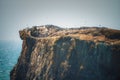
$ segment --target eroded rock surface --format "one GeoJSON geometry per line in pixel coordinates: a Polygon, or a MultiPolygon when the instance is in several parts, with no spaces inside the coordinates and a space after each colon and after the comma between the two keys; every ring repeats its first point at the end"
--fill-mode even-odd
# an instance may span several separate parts
{"type": "Polygon", "coordinates": [[[22,30],[19,32],[20,34],[21,39],[23,40],[22,51],[17,63],[11,72],[10,75],[11,80],[120,80],[120,30],[117,30],[105,28],[99,28],[95,27],[89,28],[90,27],[76,28],[64,29],[53,25],[46,25],[42,26],[35,26],[35,27],[22,30]]]}

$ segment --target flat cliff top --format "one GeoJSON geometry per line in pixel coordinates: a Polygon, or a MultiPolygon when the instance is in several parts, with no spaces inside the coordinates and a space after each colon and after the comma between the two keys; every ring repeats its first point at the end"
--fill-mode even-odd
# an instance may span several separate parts
{"type": "Polygon", "coordinates": [[[40,26],[34,26],[31,28],[27,28],[19,31],[20,35],[20,37],[23,41],[24,40],[29,37],[30,38],[37,39],[35,40],[44,39],[59,38],[59,37],[68,36],[75,38],[77,38],[83,40],[93,41],[97,43],[98,42],[104,42],[110,44],[120,44],[120,30],[111,29],[103,27],[88,27],[72,28],[61,28],[57,26],[51,25],[44,25],[40,26]]]}

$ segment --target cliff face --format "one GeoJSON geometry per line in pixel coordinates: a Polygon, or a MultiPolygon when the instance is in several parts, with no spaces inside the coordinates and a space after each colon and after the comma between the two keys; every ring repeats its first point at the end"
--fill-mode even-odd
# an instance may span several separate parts
{"type": "Polygon", "coordinates": [[[13,69],[10,74],[11,80],[120,80],[120,31],[118,30],[109,29],[105,28],[95,28],[97,27],[90,28],[86,28],[68,29],[64,29],[51,25],[45,25],[47,26],[42,26],[38,27],[38,26],[28,29],[23,29],[25,30],[20,31],[20,36],[23,41],[22,50],[21,54],[18,60],[18,62],[13,69]]]}

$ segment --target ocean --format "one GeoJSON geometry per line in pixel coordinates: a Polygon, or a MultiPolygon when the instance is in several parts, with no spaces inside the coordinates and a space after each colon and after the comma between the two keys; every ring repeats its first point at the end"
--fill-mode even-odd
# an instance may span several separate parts
{"type": "Polygon", "coordinates": [[[20,41],[0,41],[0,80],[10,80],[10,72],[13,68],[14,66],[17,62],[18,58],[20,55],[22,47],[22,42],[20,41]]]}

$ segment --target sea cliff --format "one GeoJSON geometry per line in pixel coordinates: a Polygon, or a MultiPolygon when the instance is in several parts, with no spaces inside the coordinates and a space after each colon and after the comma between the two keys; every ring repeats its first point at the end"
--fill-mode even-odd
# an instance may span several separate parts
{"type": "Polygon", "coordinates": [[[14,67],[10,74],[10,76],[11,80],[120,80],[120,30],[111,29],[103,27],[102,28],[94,27],[69,28],[67,29],[62,28],[52,25],[45,25],[41,26],[35,26],[31,28],[27,28],[19,31],[20,35],[20,37],[23,41],[21,54],[16,65],[14,67]]]}

